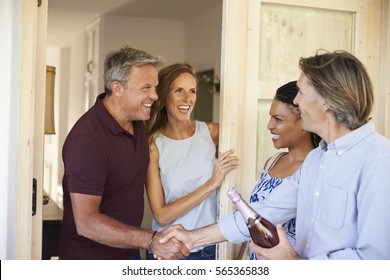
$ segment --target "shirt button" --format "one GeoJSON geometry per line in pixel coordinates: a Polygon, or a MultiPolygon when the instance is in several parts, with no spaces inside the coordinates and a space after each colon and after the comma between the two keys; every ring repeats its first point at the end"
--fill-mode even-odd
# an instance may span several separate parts
{"type": "Polygon", "coordinates": [[[316,196],[318,197],[320,194],[319,192],[316,192],[315,195],[316,196]]]}
{"type": "Polygon", "coordinates": [[[337,155],[341,156],[343,152],[342,151],[338,151],[337,154],[337,155]]]}

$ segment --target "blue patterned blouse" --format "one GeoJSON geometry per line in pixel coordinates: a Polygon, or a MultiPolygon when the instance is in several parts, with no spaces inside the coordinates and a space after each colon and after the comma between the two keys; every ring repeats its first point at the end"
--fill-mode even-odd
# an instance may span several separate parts
{"type": "MultiPolygon", "coordinates": [[[[279,178],[271,177],[268,170],[263,169],[261,175],[260,179],[256,185],[250,197],[250,203],[254,203],[258,202],[261,204],[268,194],[269,194],[278,186],[282,183],[283,179],[279,178]]],[[[296,219],[294,218],[283,224],[283,226],[293,247],[295,248],[295,223],[296,219]]],[[[256,260],[256,254],[250,250],[250,260],[256,260]]]]}

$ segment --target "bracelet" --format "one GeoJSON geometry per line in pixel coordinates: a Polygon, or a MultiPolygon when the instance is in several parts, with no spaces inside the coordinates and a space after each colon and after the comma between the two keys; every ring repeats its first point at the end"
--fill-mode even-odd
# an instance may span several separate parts
{"type": "Polygon", "coordinates": [[[147,250],[149,254],[150,254],[154,253],[151,251],[151,246],[153,239],[157,232],[158,231],[154,231],[152,236],[149,242],[147,250]]]}

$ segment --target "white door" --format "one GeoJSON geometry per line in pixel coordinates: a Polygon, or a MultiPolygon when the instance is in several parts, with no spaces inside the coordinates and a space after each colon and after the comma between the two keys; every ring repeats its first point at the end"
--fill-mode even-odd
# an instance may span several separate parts
{"type": "MultiPolygon", "coordinates": [[[[220,151],[235,148],[240,159],[240,166],[237,172],[228,175],[220,192],[220,217],[224,216],[233,208],[226,195],[226,190],[235,185],[247,200],[258,179],[264,162],[275,152],[267,128],[269,108],[276,90],[281,85],[299,77],[298,61],[300,57],[312,56],[318,48],[330,51],[341,49],[354,53],[365,65],[372,79],[376,94],[379,88],[380,42],[381,9],[381,0],[330,0],[326,1],[306,0],[270,0],[266,1],[254,0],[224,0],[223,13],[221,83],[221,133],[220,151]]],[[[233,259],[237,250],[234,245],[224,243],[219,245],[218,259],[233,259]]],[[[373,115],[374,123],[378,119],[377,115],[379,102],[377,102],[373,115]]]]}

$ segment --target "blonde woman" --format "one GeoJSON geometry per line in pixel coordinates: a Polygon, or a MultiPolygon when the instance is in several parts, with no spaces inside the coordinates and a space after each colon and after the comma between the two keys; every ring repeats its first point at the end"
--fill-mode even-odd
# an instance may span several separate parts
{"type": "MultiPolygon", "coordinates": [[[[181,224],[187,229],[194,229],[215,223],[217,215],[217,191],[227,173],[237,167],[239,161],[231,149],[216,158],[219,135],[219,125],[215,123],[207,123],[191,118],[196,103],[197,95],[197,81],[194,69],[189,64],[174,64],[159,70],[159,83],[156,89],[160,99],[152,106],[151,118],[147,123],[147,129],[150,141],[150,162],[146,182],[146,189],[151,209],[153,214],[152,229],[159,232],[173,224],[181,224]]],[[[210,260],[215,259],[215,245],[201,246],[192,249],[190,255],[185,259],[195,259],[210,260]]],[[[146,259],[153,259],[153,247],[147,252],[146,259]]]]}

